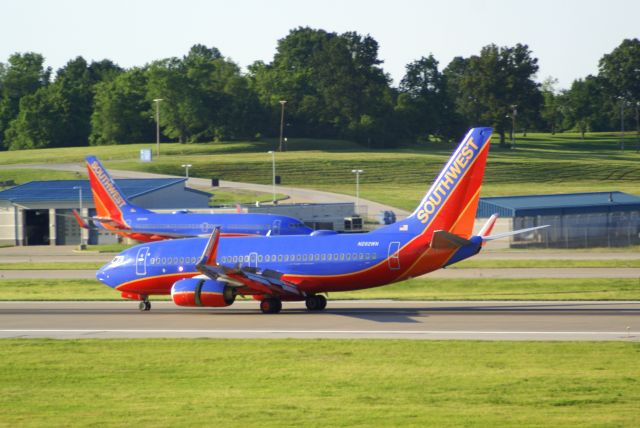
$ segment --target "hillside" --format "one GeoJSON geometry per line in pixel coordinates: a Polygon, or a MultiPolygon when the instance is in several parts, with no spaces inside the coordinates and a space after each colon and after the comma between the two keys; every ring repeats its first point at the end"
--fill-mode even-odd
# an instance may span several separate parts
{"type": "MultiPolygon", "coordinates": [[[[525,138],[518,135],[516,150],[499,147],[495,138],[488,161],[483,196],[618,190],[640,194],[640,157],[636,135],[626,137],[626,151],[619,150],[619,137],[614,134],[589,134],[582,140],[578,134],[560,134],[530,134],[525,138]]],[[[433,143],[423,146],[391,151],[371,150],[351,142],[331,140],[290,139],[288,152],[276,153],[276,174],[281,176],[283,185],[314,188],[350,194],[355,194],[355,179],[351,169],[363,169],[360,191],[362,197],[406,209],[412,209],[454,148],[453,144],[433,143]]],[[[150,164],[136,161],[140,148],[155,148],[155,144],[66,148],[7,152],[0,153],[0,180],[12,178],[11,164],[23,164],[79,162],[89,153],[99,156],[108,168],[138,170],[179,175],[185,174],[181,164],[191,163],[190,176],[266,184],[271,182],[272,169],[271,158],[267,151],[275,147],[275,140],[253,142],[228,142],[200,144],[161,143],[161,157],[150,164]]],[[[19,180],[26,181],[24,173],[16,174],[19,180]]]]}

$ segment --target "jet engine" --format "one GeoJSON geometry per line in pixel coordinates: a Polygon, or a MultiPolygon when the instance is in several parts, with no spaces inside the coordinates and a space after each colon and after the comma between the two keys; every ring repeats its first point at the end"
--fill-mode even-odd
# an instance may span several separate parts
{"type": "Polygon", "coordinates": [[[172,287],[171,292],[172,300],[176,305],[194,307],[194,306],[217,307],[223,307],[231,305],[235,300],[236,294],[235,289],[229,286],[225,283],[204,278],[187,278],[175,282],[172,287]]]}

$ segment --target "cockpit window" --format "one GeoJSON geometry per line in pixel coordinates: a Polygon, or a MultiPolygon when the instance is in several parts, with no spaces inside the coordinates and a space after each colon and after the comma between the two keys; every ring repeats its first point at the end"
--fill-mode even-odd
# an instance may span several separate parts
{"type": "Polygon", "coordinates": [[[125,261],[125,257],[121,255],[117,255],[119,256],[115,256],[113,260],[111,262],[112,265],[116,265],[123,264],[125,261]]]}

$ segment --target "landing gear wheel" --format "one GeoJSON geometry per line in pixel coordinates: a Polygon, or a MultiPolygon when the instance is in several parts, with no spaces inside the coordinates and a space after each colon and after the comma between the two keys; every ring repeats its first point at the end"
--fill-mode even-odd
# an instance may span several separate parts
{"type": "Polygon", "coordinates": [[[139,304],[139,310],[142,311],[150,311],[151,307],[151,303],[147,300],[143,301],[140,301],[139,304]]]}
{"type": "Polygon", "coordinates": [[[275,298],[266,298],[261,301],[260,306],[262,313],[269,314],[279,313],[282,308],[282,304],[280,300],[275,298]]]}
{"type": "Polygon", "coordinates": [[[320,311],[326,308],[327,302],[326,298],[321,295],[308,296],[305,302],[306,306],[309,311],[320,311]]]}

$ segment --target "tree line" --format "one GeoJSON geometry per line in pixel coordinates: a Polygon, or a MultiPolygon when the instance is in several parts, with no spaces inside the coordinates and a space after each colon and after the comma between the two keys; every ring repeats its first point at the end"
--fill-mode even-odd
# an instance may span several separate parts
{"type": "Polygon", "coordinates": [[[43,55],[33,52],[13,54],[6,64],[0,63],[0,148],[4,150],[146,142],[155,140],[155,108],[153,100],[161,99],[160,125],[163,139],[186,143],[217,140],[246,139],[278,136],[280,128],[281,101],[286,101],[285,134],[290,137],[337,138],[354,140],[372,147],[389,148],[409,143],[456,139],[471,125],[492,125],[505,145],[514,124],[519,131],[561,132],[572,129],[581,132],[618,130],[625,122],[638,129],[638,109],[640,105],[640,40],[628,39],[600,59],[598,75],[575,80],[569,90],[557,91],[553,77],[537,83],[538,62],[527,45],[503,46],[487,45],[476,55],[455,58],[442,70],[432,54],[407,64],[405,74],[397,87],[393,87],[378,55],[378,44],[371,36],[350,32],[340,34],[312,28],[296,28],[279,41],[272,62],[258,61],[249,66],[246,74],[216,48],[195,44],[184,57],[162,59],[143,66],[124,69],[107,59],[89,63],[80,56],[71,60],[53,75],[51,68],[45,68],[43,55]]]}

